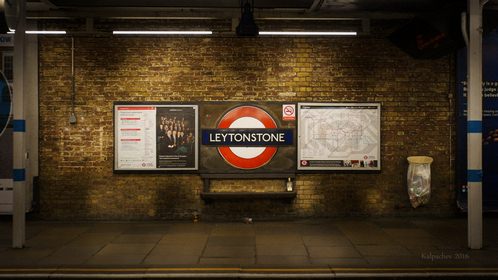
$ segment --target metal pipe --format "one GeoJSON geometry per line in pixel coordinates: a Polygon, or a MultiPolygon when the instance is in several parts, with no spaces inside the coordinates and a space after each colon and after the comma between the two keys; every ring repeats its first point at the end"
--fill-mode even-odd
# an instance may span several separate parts
{"type": "Polygon", "coordinates": [[[74,37],[75,36],[71,37],[71,81],[72,85],[71,100],[71,111],[69,119],[69,123],[74,125],[77,121],[75,113],[75,94],[76,96],[75,87],[75,73],[74,52],[75,51],[74,44],[74,37]]]}
{"type": "Polygon", "coordinates": [[[75,70],[74,61],[74,37],[71,37],[71,70],[72,88],[72,97],[71,99],[72,113],[74,113],[74,106],[75,88],[75,77],[74,68],[75,70]]]}
{"type": "Polygon", "coordinates": [[[24,107],[25,106],[24,93],[24,62],[25,56],[24,52],[25,44],[25,31],[26,27],[25,10],[26,1],[22,0],[18,2],[18,9],[19,13],[18,20],[14,37],[15,41],[14,48],[14,85],[13,104],[13,113],[14,117],[13,122],[14,126],[13,141],[13,177],[14,181],[13,202],[12,246],[15,248],[23,248],[25,244],[25,233],[26,193],[26,142],[25,138],[26,126],[24,107]]]}
{"type": "Polygon", "coordinates": [[[482,249],[482,152],[482,8],[480,1],[472,0],[468,0],[469,24],[469,41],[467,57],[468,88],[467,97],[467,164],[468,198],[468,246],[472,249],[482,249]]]}

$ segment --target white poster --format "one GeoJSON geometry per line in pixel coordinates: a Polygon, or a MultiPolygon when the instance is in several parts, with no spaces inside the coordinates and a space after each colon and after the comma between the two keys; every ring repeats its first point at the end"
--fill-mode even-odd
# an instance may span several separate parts
{"type": "Polygon", "coordinates": [[[156,107],[152,106],[118,106],[116,109],[116,130],[117,156],[116,169],[150,169],[156,167],[156,132],[155,125],[156,107]]]}
{"type": "Polygon", "coordinates": [[[136,105],[124,104],[115,106],[115,170],[132,170],[197,170],[197,105],[136,105]]]}
{"type": "Polygon", "coordinates": [[[298,110],[298,170],[380,170],[380,104],[376,103],[298,103],[298,110]]]}

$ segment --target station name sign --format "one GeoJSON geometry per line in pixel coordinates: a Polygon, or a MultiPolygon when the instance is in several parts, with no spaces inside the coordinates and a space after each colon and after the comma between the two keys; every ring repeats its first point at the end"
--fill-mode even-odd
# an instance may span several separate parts
{"type": "Polygon", "coordinates": [[[293,129],[204,129],[202,132],[202,145],[221,146],[288,146],[293,145],[293,129]]]}

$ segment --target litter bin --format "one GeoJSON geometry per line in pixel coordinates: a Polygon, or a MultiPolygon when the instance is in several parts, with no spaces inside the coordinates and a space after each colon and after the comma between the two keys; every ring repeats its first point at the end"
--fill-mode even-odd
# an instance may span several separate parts
{"type": "Polygon", "coordinates": [[[423,156],[411,156],[407,158],[409,165],[407,175],[407,181],[408,193],[411,205],[414,208],[427,204],[429,201],[431,193],[431,173],[430,166],[433,161],[433,157],[423,156]]]}

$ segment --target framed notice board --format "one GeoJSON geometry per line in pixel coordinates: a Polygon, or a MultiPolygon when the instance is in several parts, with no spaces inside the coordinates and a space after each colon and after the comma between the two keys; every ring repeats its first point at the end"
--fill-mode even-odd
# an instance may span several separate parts
{"type": "Polygon", "coordinates": [[[307,170],[348,170],[359,171],[380,170],[381,166],[380,157],[380,119],[381,107],[379,103],[298,103],[298,132],[297,169],[302,171],[307,170]]]}
{"type": "Polygon", "coordinates": [[[140,103],[131,103],[123,102],[114,104],[114,171],[186,171],[198,169],[198,105],[186,104],[140,103]]]}

